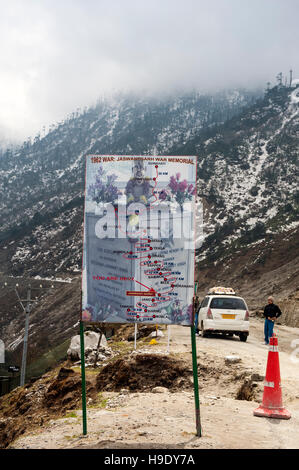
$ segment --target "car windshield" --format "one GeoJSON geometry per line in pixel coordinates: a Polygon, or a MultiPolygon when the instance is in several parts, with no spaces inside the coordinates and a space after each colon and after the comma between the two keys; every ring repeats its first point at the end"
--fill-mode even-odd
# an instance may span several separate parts
{"type": "Polygon", "coordinates": [[[238,298],[216,297],[218,298],[213,298],[210,305],[210,308],[221,309],[245,310],[246,310],[246,306],[243,300],[239,298],[238,298]]]}

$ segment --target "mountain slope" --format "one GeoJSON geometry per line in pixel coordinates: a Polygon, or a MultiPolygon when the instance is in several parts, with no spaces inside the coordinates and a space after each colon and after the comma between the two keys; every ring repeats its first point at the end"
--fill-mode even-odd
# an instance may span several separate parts
{"type": "Polygon", "coordinates": [[[75,114],[43,138],[36,137],[33,144],[26,143],[14,153],[6,152],[0,160],[0,193],[1,197],[0,210],[0,260],[3,272],[17,274],[24,273],[50,275],[64,271],[79,272],[81,259],[81,233],[84,175],[84,155],[90,153],[113,154],[150,154],[154,153],[167,154],[176,143],[183,144],[196,135],[200,129],[212,127],[239,112],[257,96],[253,93],[233,91],[210,96],[193,93],[178,97],[170,97],[159,100],[138,98],[130,96],[118,96],[110,101],[104,101],[80,115],[75,114]]]}
{"type": "Polygon", "coordinates": [[[231,238],[244,235],[258,224],[264,223],[269,231],[275,232],[295,221],[298,204],[297,174],[298,162],[298,136],[299,130],[297,90],[276,87],[268,92],[264,99],[217,129],[200,132],[201,134],[176,150],[181,153],[199,155],[198,164],[198,194],[209,207],[209,218],[205,225],[206,234],[212,232],[218,234],[230,231],[231,238]]]}
{"type": "Polygon", "coordinates": [[[256,307],[265,301],[265,297],[271,293],[282,300],[295,293],[299,282],[298,266],[299,255],[298,244],[298,162],[299,146],[298,142],[299,130],[299,89],[281,88],[276,87],[268,91],[264,99],[212,132],[205,131],[177,151],[200,155],[198,166],[198,195],[203,200],[205,211],[204,224],[205,240],[198,254],[202,294],[211,282],[231,283],[253,302],[252,306],[256,307]]]}
{"type": "MultiPolygon", "coordinates": [[[[265,97],[253,103],[252,94],[232,93],[210,97],[195,94],[161,100],[143,100],[125,96],[119,97],[116,102],[103,102],[81,114],[75,114],[52,130],[49,134],[12,152],[7,150],[0,158],[0,221],[0,256],[1,270],[7,280],[9,276],[73,277],[75,283],[61,286],[57,292],[57,302],[53,302],[53,292],[38,306],[33,317],[34,325],[30,331],[31,358],[61,343],[77,329],[82,244],[84,157],[87,153],[118,154],[198,154],[198,200],[204,203],[204,242],[197,252],[201,296],[208,286],[218,284],[231,285],[247,298],[251,309],[261,308],[268,293],[273,293],[286,307],[283,319],[294,325],[299,325],[297,312],[298,298],[298,202],[297,181],[299,125],[298,121],[299,89],[276,87],[267,92],[265,97]],[[40,338],[50,338],[41,345],[40,338]]],[[[14,308],[16,300],[12,293],[1,306],[1,329],[6,332],[6,343],[20,358],[24,319],[20,311],[14,308]]],[[[10,278],[12,285],[16,279],[10,278]]]]}

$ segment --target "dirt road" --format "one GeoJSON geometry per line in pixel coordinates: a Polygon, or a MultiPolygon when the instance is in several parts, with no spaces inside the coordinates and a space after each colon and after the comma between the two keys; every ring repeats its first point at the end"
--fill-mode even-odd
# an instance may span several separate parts
{"type": "MultiPolygon", "coordinates": [[[[249,337],[246,343],[240,342],[238,338],[224,339],[220,337],[207,338],[197,337],[197,350],[199,363],[200,407],[203,434],[201,438],[195,437],[194,398],[192,390],[184,390],[172,393],[166,389],[154,390],[150,393],[139,392],[135,393],[124,390],[119,393],[113,392],[102,393],[103,402],[101,407],[88,406],[88,437],[82,437],[81,411],[72,412],[69,416],[50,422],[36,433],[23,436],[13,443],[12,448],[195,448],[274,448],[299,448],[299,351],[296,359],[291,342],[297,339],[299,344],[299,329],[282,326],[276,326],[279,342],[281,374],[284,404],[293,416],[288,421],[260,418],[253,416],[253,409],[260,404],[263,382],[258,383],[259,401],[237,400],[237,394],[239,387],[254,375],[265,375],[268,349],[263,343],[263,321],[252,318],[249,337]],[[227,366],[224,359],[229,355],[235,355],[241,357],[241,362],[227,366]]],[[[190,328],[171,326],[170,354],[179,357],[185,357],[191,361],[190,328]]],[[[139,350],[143,349],[158,353],[165,352],[167,347],[167,331],[156,346],[138,346],[139,350]]]]}

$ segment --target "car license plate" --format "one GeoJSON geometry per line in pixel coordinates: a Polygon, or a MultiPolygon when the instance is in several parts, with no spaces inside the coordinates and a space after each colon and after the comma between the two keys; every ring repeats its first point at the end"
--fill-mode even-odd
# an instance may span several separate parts
{"type": "Polygon", "coordinates": [[[235,316],[237,315],[233,314],[222,314],[222,318],[225,319],[235,319],[235,316]]]}

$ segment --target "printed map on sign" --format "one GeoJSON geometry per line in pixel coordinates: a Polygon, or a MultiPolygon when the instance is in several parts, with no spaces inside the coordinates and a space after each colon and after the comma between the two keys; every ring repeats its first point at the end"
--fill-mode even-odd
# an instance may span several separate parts
{"type": "Polygon", "coordinates": [[[82,320],[89,322],[127,323],[131,322],[190,325],[192,321],[192,301],[194,293],[194,230],[196,179],[196,157],[120,156],[111,156],[89,155],[86,162],[86,176],[82,288],[82,320]]]}

